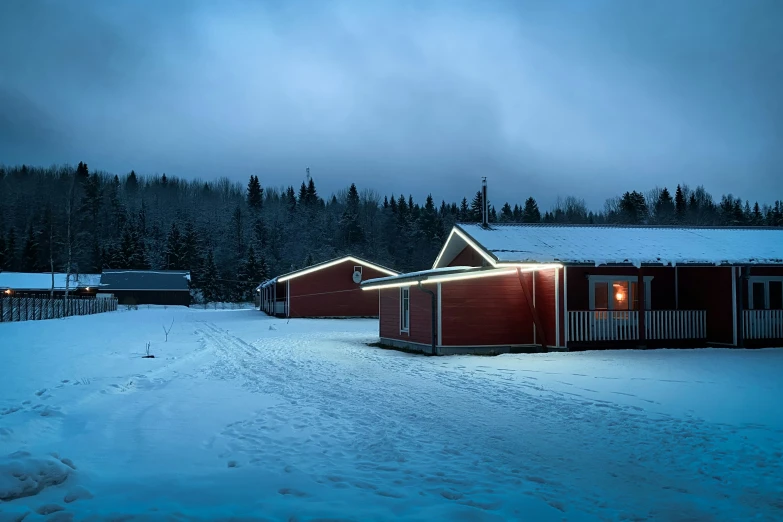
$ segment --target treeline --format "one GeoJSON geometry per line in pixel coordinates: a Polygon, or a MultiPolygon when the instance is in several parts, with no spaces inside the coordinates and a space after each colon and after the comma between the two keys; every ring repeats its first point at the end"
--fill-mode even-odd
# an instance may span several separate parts
{"type": "MultiPolygon", "coordinates": [[[[91,170],[82,162],[77,167],[65,166],[42,168],[24,166],[0,167],[0,270],[36,272],[55,270],[88,273],[110,268],[191,270],[193,285],[207,301],[248,299],[257,281],[344,254],[351,253],[403,271],[429,268],[453,223],[481,221],[481,192],[457,202],[436,204],[431,195],[419,203],[409,195],[381,195],[371,189],[360,190],[354,185],[326,197],[318,193],[314,179],[308,176],[299,187],[273,187],[253,175],[245,185],[222,178],[212,181],[186,180],[171,176],[139,176],[134,172],[121,176],[91,170]]],[[[564,198],[542,213],[533,197],[520,204],[504,203],[497,211],[490,191],[490,222],[770,226],[783,226],[782,202],[760,206],[727,194],[717,201],[702,187],[693,188],[678,186],[673,195],[665,188],[642,193],[633,191],[607,201],[602,211],[590,211],[583,200],[573,197],[564,198]]]]}

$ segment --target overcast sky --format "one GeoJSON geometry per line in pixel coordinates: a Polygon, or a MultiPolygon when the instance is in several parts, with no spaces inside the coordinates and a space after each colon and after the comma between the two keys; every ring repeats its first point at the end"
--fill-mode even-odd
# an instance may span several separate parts
{"type": "Polygon", "coordinates": [[[559,196],[578,195],[598,209],[606,198],[624,191],[683,183],[704,184],[716,196],[728,191],[764,203],[783,196],[783,0],[573,1],[306,1],[1,0],[0,5],[0,164],[88,163],[90,167],[117,173],[137,172],[208,178],[228,175],[242,181],[257,173],[264,185],[300,184],[308,165],[321,192],[328,194],[352,182],[381,191],[456,199],[478,190],[481,176],[488,176],[492,202],[520,201],[533,194],[546,209],[559,196]]]}

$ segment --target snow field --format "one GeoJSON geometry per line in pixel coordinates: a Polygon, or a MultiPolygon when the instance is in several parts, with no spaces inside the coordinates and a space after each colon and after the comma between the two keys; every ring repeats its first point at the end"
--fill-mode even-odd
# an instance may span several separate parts
{"type": "Polygon", "coordinates": [[[134,520],[211,520],[241,517],[258,520],[590,520],[778,520],[783,518],[783,416],[777,404],[782,391],[783,350],[657,350],[431,358],[368,347],[377,337],[377,320],[283,320],[268,318],[256,310],[208,311],[171,307],[127,311],[61,320],[0,324],[0,491],[23,488],[33,494],[0,502],[0,518],[102,520],[114,515],[134,520]],[[157,359],[140,359],[148,340],[157,359]],[[163,327],[175,322],[166,344],[163,327]]]}

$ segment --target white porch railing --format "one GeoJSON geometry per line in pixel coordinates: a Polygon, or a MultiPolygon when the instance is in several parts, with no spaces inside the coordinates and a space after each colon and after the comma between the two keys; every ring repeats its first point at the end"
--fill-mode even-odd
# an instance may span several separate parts
{"type": "Polygon", "coordinates": [[[645,312],[645,327],[646,339],[653,340],[698,339],[706,339],[706,310],[656,310],[645,312]]]}
{"type": "MultiPolygon", "coordinates": [[[[617,341],[629,341],[639,339],[639,311],[568,311],[568,342],[617,341]]],[[[655,311],[645,311],[645,338],[651,340],[706,339],[706,310],[657,310],[655,311]]]]}
{"type": "Polygon", "coordinates": [[[783,310],[745,310],[743,313],[743,336],[747,339],[783,339],[783,310]]]}
{"type": "Polygon", "coordinates": [[[639,335],[638,312],[634,311],[568,311],[568,341],[577,342],[602,341],[622,341],[638,339],[639,335]]]}

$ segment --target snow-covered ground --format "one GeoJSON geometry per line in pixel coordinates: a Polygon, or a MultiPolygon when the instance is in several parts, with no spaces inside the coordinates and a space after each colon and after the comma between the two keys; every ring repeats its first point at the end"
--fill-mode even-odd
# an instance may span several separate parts
{"type": "Polygon", "coordinates": [[[268,318],[256,310],[200,310],[171,307],[133,310],[61,320],[0,324],[0,500],[0,520],[75,520],[211,520],[234,517],[259,520],[625,520],[783,520],[783,350],[627,351],[432,358],[368,347],[378,334],[376,320],[282,320],[268,318]],[[155,359],[141,359],[149,340],[155,359]],[[163,328],[175,321],[166,343],[163,328]]]}

